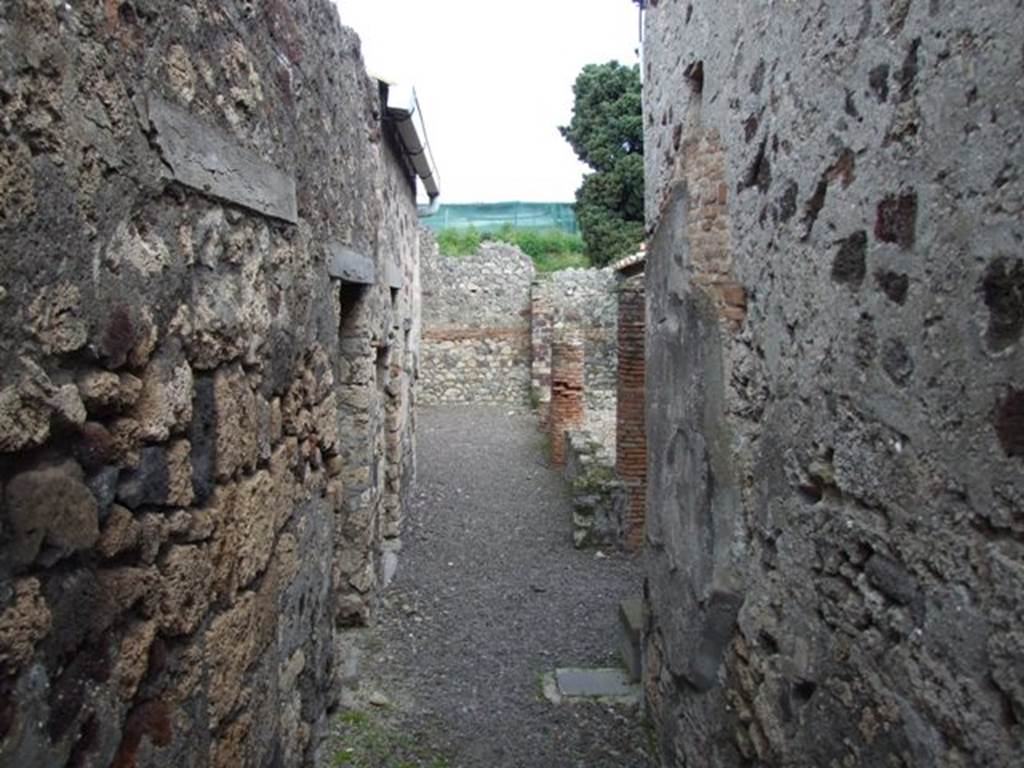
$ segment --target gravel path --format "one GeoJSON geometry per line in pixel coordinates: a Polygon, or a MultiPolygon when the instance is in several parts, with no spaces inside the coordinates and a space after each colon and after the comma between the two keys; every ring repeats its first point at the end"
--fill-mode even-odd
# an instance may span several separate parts
{"type": "Polygon", "coordinates": [[[617,607],[620,600],[641,593],[640,564],[620,554],[575,550],[571,544],[570,506],[564,482],[547,464],[545,443],[532,414],[502,406],[431,406],[418,409],[419,482],[406,521],[397,576],[379,605],[377,624],[362,636],[363,656],[359,690],[347,703],[373,717],[353,716],[336,726],[332,759],[336,765],[434,766],[444,768],[649,766],[649,737],[636,708],[592,703],[551,705],[541,694],[540,675],[561,666],[611,666],[617,664],[617,607]]]}

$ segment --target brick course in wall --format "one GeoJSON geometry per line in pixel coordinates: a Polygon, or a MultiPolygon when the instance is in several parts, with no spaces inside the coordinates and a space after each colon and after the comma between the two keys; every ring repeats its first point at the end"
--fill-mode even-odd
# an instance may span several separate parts
{"type": "Polygon", "coordinates": [[[615,468],[627,491],[628,497],[624,525],[624,543],[628,550],[636,551],[643,546],[646,497],[647,456],[645,426],[645,335],[646,329],[644,279],[641,274],[625,279],[619,289],[617,341],[618,355],[618,380],[616,410],[616,439],[615,468]]]}
{"type": "Polygon", "coordinates": [[[698,120],[691,120],[687,127],[690,137],[685,141],[681,155],[680,175],[685,178],[687,186],[687,228],[691,254],[691,279],[713,299],[720,315],[732,332],[740,330],[745,315],[746,293],[743,285],[732,276],[732,240],[729,229],[728,208],[728,187],[726,183],[724,149],[719,134],[715,130],[706,131],[698,120]]]}

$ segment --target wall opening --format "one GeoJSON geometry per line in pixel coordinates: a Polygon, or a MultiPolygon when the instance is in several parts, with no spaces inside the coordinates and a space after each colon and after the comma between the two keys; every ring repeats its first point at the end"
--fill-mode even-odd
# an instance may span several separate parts
{"type": "Polygon", "coordinates": [[[363,560],[337,557],[334,566],[334,587],[339,596],[337,622],[339,626],[363,626],[369,620],[373,582],[365,575],[373,572],[379,534],[376,511],[380,480],[376,457],[380,440],[379,419],[374,417],[375,383],[374,365],[376,360],[373,325],[374,307],[372,286],[342,280],[340,287],[339,345],[344,363],[337,384],[337,393],[340,404],[339,447],[347,474],[337,528],[336,549],[363,552],[363,560]],[[358,525],[350,525],[351,520],[363,521],[358,525]]]}
{"type": "Polygon", "coordinates": [[[353,332],[359,309],[365,299],[368,286],[342,281],[339,293],[340,301],[339,336],[343,338],[353,332]]]}
{"type": "Polygon", "coordinates": [[[704,87],[704,73],[702,60],[693,63],[687,68],[686,75],[691,92],[691,97],[699,101],[702,100],[704,87]]]}

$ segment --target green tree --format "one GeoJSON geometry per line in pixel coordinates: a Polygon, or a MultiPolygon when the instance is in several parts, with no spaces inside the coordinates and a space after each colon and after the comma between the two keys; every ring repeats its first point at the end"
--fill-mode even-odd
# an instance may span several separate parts
{"type": "Polygon", "coordinates": [[[558,128],[581,160],[595,171],[586,176],[576,195],[576,212],[588,255],[593,263],[603,265],[635,252],[644,234],[643,175],[643,136],[640,71],[638,65],[627,66],[612,62],[586,65],[573,85],[574,105],[570,125],[558,128]]]}

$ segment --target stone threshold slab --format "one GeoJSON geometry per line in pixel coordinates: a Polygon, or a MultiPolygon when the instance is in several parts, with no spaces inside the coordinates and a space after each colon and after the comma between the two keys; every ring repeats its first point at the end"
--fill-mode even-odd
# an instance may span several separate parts
{"type": "Polygon", "coordinates": [[[593,700],[626,704],[638,704],[640,699],[640,686],[631,682],[629,674],[621,668],[559,668],[551,673],[546,673],[543,677],[543,689],[545,697],[554,704],[559,704],[564,701],[593,700]]]}

